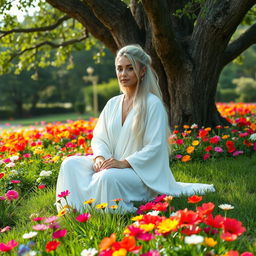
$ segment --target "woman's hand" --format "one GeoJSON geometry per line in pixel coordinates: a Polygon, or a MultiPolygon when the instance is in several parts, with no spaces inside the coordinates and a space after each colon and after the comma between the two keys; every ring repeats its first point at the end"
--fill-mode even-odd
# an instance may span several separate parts
{"type": "Polygon", "coordinates": [[[101,169],[101,167],[103,163],[105,160],[105,158],[101,156],[98,156],[94,161],[94,163],[93,168],[95,172],[99,172],[101,169]]]}
{"type": "Polygon", "coordinates": [[[126,160],[122,160],[120,161],[113,158],[111,158],[106,160],[105,160],[102,165],[101,164],[100,170],[114,168],[124,169],[125,168],[131,168],[131,167],[128,161],[126,160]]]}

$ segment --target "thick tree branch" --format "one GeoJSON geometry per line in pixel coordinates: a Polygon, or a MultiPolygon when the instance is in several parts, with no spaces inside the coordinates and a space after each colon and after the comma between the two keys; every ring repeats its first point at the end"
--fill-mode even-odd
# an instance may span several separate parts
{"type": "Polygon", "coordinates": [[[34,50],[46,45],[53,47],[51,48],[56,48],[63,47],[76,43],[80,42],[88,38],[88,35],[86,35],[82,37],[77,39],[73,39],[57,44],[50,41],[45,41],[35,45],[31,47],[29,47],[17,53],[12,54],[12,55],[8,62],[11,62],[14,58],[23,54],[28,51],[34,50]]]}
{"type": "Polygon", "coordinates": [[[87,5],[83,3],[79,0],[46,0],[49,4],[63,12],[82,23],[93,36],[101,41],[114,53],[118,48],[111,34],[107,28],[98,20],[94,14],[87,5]]]}
{"type": "Polygon", "coordinates": [[[56,21],[54,24],[48,26],[33,28],[20,28],[14,29],[7,31],[0,30],[0,35],[0,39],[5,36],[12,33],[26,33],[37,32],[48,31],[52,30],[56,28],[60,25],[66,20],[70,19],[70,17],[66,15],[56,21]]]}
{"type": "Polygon", "coordinates": [[[244,51],[249,47],[254,44],[256,44],[256,24],[254,24],[237,39],[231,42],[226,49],[223,55],[223,67],[237,57],[244,51]]]}
{"type": "Polygon", "coordinates": [[[143,39],[141,35],[140,30],[137,24],[134,19],[130,10],[125,3],[119,0],[83,0],[83,2],[87,4],[92,10],[97,18],[108,28],[114,39],[119,48],[125,45],[133,43],[142,43],[143,39]]]}
{"type": "Polygon", "coordinates": [[[142,0],[142,3],[147,14],[148,19],[151,27],[153,43],[155,49],[169,77],[171,77],[174,72],[181,67],[182,61],[182,57],[181,57],[183,53],[181,48],[175,40],[175,36],[173,31],[170,17],[170,13],[168,11],[168,4],[166,0],[161,1],[149,0],[142,0]]]}

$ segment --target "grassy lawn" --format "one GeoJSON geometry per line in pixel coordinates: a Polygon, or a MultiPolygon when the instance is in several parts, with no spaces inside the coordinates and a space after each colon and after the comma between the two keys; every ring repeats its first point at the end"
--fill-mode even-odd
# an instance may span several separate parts
{"type": "Polygon", "coordinates": [[[60,122],[65,122],[66,120],[70,120],[87,119],[92,116],[92,113],[85,114],[73,113],[67,113],[63,114],[52,114],[34,117],[28,118],[19,119],[11,120],[1,120],[0,118],[0,125],[4,125],[7,123],[11,125],[12,126],[22,125],[23,126],[39,124],[40,124],[41,121],[47,122],[46,123],[59,121],[60,122]]]}
{"type": "MultiPolygon", "coordinates": [[[[187,182],[210,183],[214,184],[216,191],[215,193],[208,193],[203,196],[203,201],[198,204],[212,202],[215,204],[214,215],[219,214],[224,215],[223,210],[217,208],[219,204],[227,203],[234,206],[233,210],[227,212],[227,216],[231,218],[235,218],[241,221],[247,230],[244,235],[234,242],[240,250],[252,249],[255,245],[256,205],[256,195],[255,191],[256,177],[256,154],[252,158],[246,157],[240,157],[236,159],[222,159],[217,161],[177,163],[172,164],[172,170],[177,181],[187,182]]],[[[61,217],[61,226],[73,231],[65,238],[65,247],[58,248],[58,255],[80,255],[80,252],[85,248],[93,247],[97,248],[102,238],[114,232],[120,237],[127,224],[132,222],[130,220],[131,215],[103,215],[94,210],[92,213],[92,217],[89,223],[78,228],[68,217],[61,217]]],[[[36,214],[47,217],[57,214],[54,204],[55,198],[55,186],[42,190],[35,190],[27,193],[19,200],[20,206],[12,208],[14,212],[10,213],[2,209],[0,219],[12,217],[15,223],[14,227],[12,230],[2,234],[1,240],[6,242],[12,239],[24,241],[21,237],[25,233],[32,231],[32,225],[36,225],[29,220],[30,214],[36,214]],[[8,214],[8,216],[3,216],[3,214],[8,214]]],[[[194,210],[196,205],[187,204],[187,196],[174,198],[172,204],[176,210],[187,208],[194,210]]]]}

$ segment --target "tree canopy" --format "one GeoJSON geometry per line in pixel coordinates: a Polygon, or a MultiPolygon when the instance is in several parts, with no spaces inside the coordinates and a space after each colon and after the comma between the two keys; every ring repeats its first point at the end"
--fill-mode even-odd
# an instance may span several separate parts
{"type": "Polygon", "coordinates": [[[67,68],[73,67],[71,53],[74,49],[88,49],[94,44],[98,45],[100,57],[105,46],[114,53],[117,49],[127,44],[136,43],[141,44],[152,57],[154,67],[160,79],[160,86],[164,96],[164,100],[169,111],[171,125],[197,122],[200,125],[217,125],[223,121],[217,111],[215,104],[215,97],[218,79],[221,71],[227,64],[256,42],[255,6],[256,0],[160,0],[123,1],[119,0],[52,0],[42,1],[24,0],[19,2],[20,8],[27,8],[36,4],[40,9],[32,16],[26,16],[22,24],[18,23],[16,18],[7,14],[14,1],[2,0],[0,10],[3,15],[0,33],[1,43],[0,64],[2,73],[14,70],[18,73],[25,69],[34,69],[51,65],[60,65],[68,60],[67,68]],[[240,24],[247,25],[244,33],[237,37],[235,31],[240,24]],[[51,57],[55,57],[55,61],[50,61],[51,57]]]}

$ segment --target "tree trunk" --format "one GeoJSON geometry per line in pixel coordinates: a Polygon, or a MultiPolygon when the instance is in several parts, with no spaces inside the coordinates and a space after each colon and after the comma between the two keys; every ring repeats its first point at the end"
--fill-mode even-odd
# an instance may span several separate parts
{"type": "Polygon", "coordinates": [[[16,99],[15,102],[15,116],[19,118],[22,118],[24,113],[23,108],[23,104],[22,100],[20,100],[16,99]]]}

